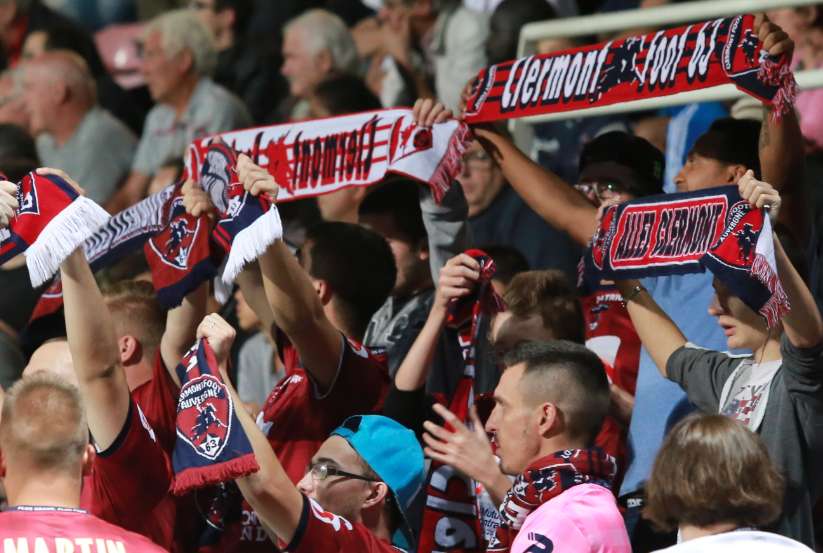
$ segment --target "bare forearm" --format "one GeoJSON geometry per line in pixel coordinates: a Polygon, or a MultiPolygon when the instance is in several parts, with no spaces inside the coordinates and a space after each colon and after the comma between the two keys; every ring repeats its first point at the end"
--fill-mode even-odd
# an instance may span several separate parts
{"type": "Polygon", "coordinates": [[[474,132],[483,146],[494,158],[500,166],[506,179],[530,207],[552,226],[567,233],[579,244],[587,245],[596,229],[597,210],[585,198],[556,175],[546,170],[527,157],[508,139],[498,134],[477,127],[474,132]]]}
{"type": "Polygon", "coordinates": [[[659,306],[645,289],[636,294],[639,282],[635,280],[617,281],[617,286],[624,298],[632,298],[625,303],[635,329],[643,345],[649,353],[663,376],[667,376],[666,365],[671,354],[686,343],[686,339],[680,330],[664,311],[659,306]]]}
{"type": "Polygon", "coordinates": [[[499,506],[504,500],[512,485],[511,481],[503,472],[498,469],[493,479],[487,482],[482,482],[489,494],[494,504],[499,506]]]}
{"type": "Polygon", "coordinates": [[[413,391],[421,389],[425,384],[429,373],[437,342],[445,322],[446,314],[445,309],[435,304],[432,308],[426,322],[414,342],[400,366],[395,376],[395,385],[398,390],[405,391],[413,391]]]}
{"type": "Polygon", "coordinates": [[[175,368],[191,345],[195,342],[195,338],[197,326],[206,314],[209,286],[207,281],[185,297],[181,305],[167,312],[166,328],[161,341],[161,354],[165,365],[169,370],[173,380],[179,385],[175,368]]]}
{"type": "Polygon", "coordinates": [[[113,443],[125,423],[129,407],[129,390],[119,362],[117,339],[110,314],[86,260],[82,249],[78,249],[61,264],[61,274],[67,338],[80,390],[83,395],[90,430],[100,448],[105,450],[113,443]]]}
{"type": "Polygon", "coordinates": [[[804,149],[803,140],[796,114],[793,110],[782,117],[779,121],[775,120],[770,109],[765,110],[759,141],[759,156],[762,180],[770,183],[779,191],[783,200],[783,204],[778,221],[788,228],[796,240],[803,244],[807,240],[809,228],[806,194],[804,189],[803,170],[804,160],[803,155],[804,149]]]}
{"type": "Polygon", "coordinates": [[[237,282],[245,300],[255,313],[260,321],[262,328],[271,335],[275,321],[271,306],[269,305],[260,269],[257,263],[253,263],[248,265],[237,277],[237,282]]]}
{"type": "MultiPolygon", "coordinates": [[[[244,497],[254,509],[267,531],[274,533],[273,539],[279,538],[286,542],[290,541],[299,523],[303,501],[300,493],[288,477],[266,438],[247,412],[243,409],[235,409],[239,421],[250,442],[260,470],[246,477],[238,479],[237,483],[244,497]]],[[[240,400],[225,371],[221,369],[221,374],[228,387],[236,405],[240,405],[240,400]]]]}
{"type": "Polygon", "coordinates": [[[282,241],[277,241],[258,259],[260,267],[266,296],[270,305],[274,323],[287,335],[299,354],[304,367],[312,376],[321,389],[328,387],[334,380],[342,351],[342,343],[340,333],[326,317],[318,295],[308,275],[282,241]]]}
{"type": "Polygon", "coordinates": [[[814,347],[823,341],[823,321],[813,296],[803,280],[786,255],[779,241],[775,236],[775,252],[779,275],[784,289],[791,305],[791,310],[782,319],[783,327],[787,338],[795,347],[804,348],[814,347]]]}

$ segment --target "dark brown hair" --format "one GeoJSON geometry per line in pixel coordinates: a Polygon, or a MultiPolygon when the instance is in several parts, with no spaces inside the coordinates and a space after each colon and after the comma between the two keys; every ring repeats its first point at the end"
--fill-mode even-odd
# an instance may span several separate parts
{"type": "Polygon", "coordinates": [[[560,340],[567,340],[581,344],[584,342],[584,324],[581,305],[565,274],[557,270],[537,270],[521,272],[513,277],[506,290],[504,297],[508,310],[516,317],[524,318],[540,314],[544,327],[551,331],[554,338],[560,340]]]}
{"type": "Polygon", "coordinates": [[[719,523],[732,523],[742,527],[761,527],[774,521],[781,513],[784,488],[784,480],[772,462],[762,439],[742,425],[722,415],[695,415],[686,418],[671,430],[657,456],[651,476],[646,486],[646,505],[644,516],[661,529],[670,531],[684,524],[703,527],[719,523]]]}

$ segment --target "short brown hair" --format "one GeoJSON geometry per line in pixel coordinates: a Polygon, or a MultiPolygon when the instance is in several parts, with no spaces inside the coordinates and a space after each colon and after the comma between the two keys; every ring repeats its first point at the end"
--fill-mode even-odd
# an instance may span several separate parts
{"type": "Polygon", "coordinates": [[[670,531],[684,524],[703,527],[719,523],[733,523],[740,526],[761,527],[771,523],[781,514],[785,482],[770,458],[762,439],[742,425],[722,415],[693,415],[680,422],[671,430],[657,456],[651,476],[646,486],[646,505],[644,516],[661,529],[670,531]]]}
{"type": "Polygon", "coordinates": [[[18,380],[6,393],[3,403],[0,425],[0,446],[7,455],[24,455],[26,460],[36,470],[61,469],[72,470],[78,467],[87,444],[89,435],[84,408],[77,388],[58,376],[45,372],[38,372],[18,380]]]}
{"type": "Polygon", "coordinates": [[[131,335],[139,340],[144,351],[149,355],[153,355],[159,346],[165,329],[165,311],[157,300],[153,286],[146,281],[126,280],[114,284],[104,290],[105,301],[114,322],[116,332],[118,336],[131,335]]]}
{"type": "Polygon", "coordinates": [[[580,344],[584,343],[584,324],[581,305],[565,274],[557,270],[533,270],[519,273],[513,277],[503,297],[509,310],[514,317],[525,318],[534,315],[540,315],[544,326],[551,331],[554,338],[560,340],[568,340],[580,344]]]}

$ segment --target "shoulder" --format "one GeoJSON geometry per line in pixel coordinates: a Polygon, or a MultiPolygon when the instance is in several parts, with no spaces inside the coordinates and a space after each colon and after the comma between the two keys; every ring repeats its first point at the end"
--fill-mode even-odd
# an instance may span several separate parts
{"type": "Polygon", "coordinates": [[[166,128],[170,126],[174,119],[173,111],[168,107],[162,104],[157,104],[151,108],[146,116],[143,133],[143,139],[149,136],[159,128],[166,128]]]}
{"type": "Polygon", "coordinates": [[[241,111],[244,109],[242,103],[238,97],[222,86],[217,84],[210,79],[204,79],[200,85],[200,89],[195,99],[197,110],[201,109],[225,111],[241,111]]]}

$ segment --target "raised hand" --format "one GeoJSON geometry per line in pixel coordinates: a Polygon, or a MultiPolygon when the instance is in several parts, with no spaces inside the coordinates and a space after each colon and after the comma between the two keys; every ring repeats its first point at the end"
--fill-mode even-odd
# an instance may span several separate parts
{"type": "Polygon", "coordinates": [[[262,193],[267,193],[272,201],[276,200],[278,189],[279,188],[273,176],[267,171],[254,163],[251,158],[244,154],[240,154],[238,158],[236,166],[238,177],[244,188],[253,195],[257,196],[262,193]]]}
{"type": "Polygon", "coordinates": [[[17,184],[7,181],[0,181],[0,227],[4,228],[8,227],[10,220],[14,217],[19,206],[17,199],[17,184]]]}
{"type": "Polygon", "coordinates": [[[213,350],[216,358],[220,366],[224,366],[228,358],[233,343],[236,336],[236,331],[232,326],[216,313],[213,313],[206,316],[197,328],[196,335],[198,341],[202,338],[206,339],[213,350]]]}
{"type": "Polygon", "coordinates": [[[462,253],[450,259],[441,270],[435,298],[435,306],[440,309],[445,309],[451,300],[465,296],[472,292],[480,275],[480,265],[478,261],[469,255],[462,253]]]}
{"type": "Polygon", "coordinates": [[[777,190],[771,184],[756,179],[752,170],[748,170],[738,181],[739,192],[742,198],[746,200],[753,206],[757,208],[762,208],[768,206],[770,216],[773,220],[777,217],[781,204],[781,198],[777,190]]]}
{"type": "Polygon", "coordinates": [[[441,103],[429,98],[421,98],[416,101],[413,110],[414,120],[419,126],[429,127],[437,123],[441,123],[453,118],[453,113],[441,103]]]}
{"type": "Polygon", "coordinates": [[[208,194],[197,184],[193,180],[189,179],[183,185],[182,189],[183,199],[183,204],[187,213],[195,217],[205,214],[210,214],[214,212],[214,207],[208,194]]]}

